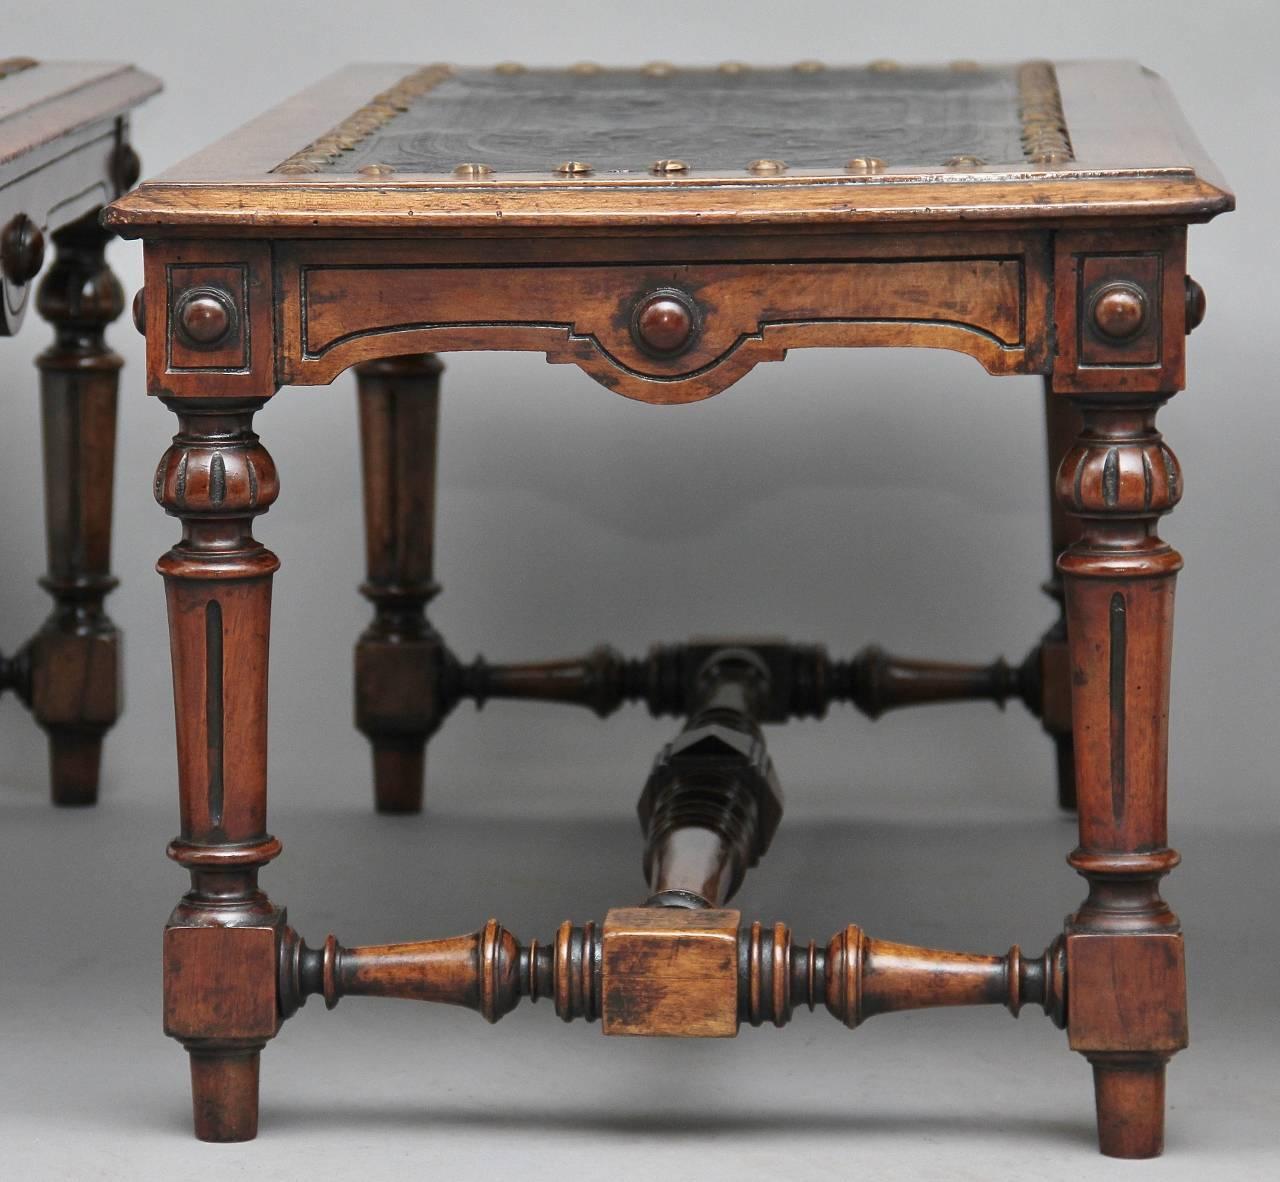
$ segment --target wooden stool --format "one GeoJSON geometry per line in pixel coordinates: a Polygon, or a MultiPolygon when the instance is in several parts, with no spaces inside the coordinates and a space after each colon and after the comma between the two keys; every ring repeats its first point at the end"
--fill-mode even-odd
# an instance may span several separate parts
{"type": "Polygon", "coordinates": [[[39,356],[44,444],[45,506],[49,572],[41,582],[56,604],[44,626],[11,658],[0,657],[0,690],[13,689],[49,736],[52,800],[59,805],[86,805],[96,802],[103,737],[119,716],[121,701],[119,633],[102,606],[116,582],[109,572],[118,369],[122,359],[104,344],[104,328],[124,310],[123,293],[103,254],[112,235],[98,226],[101,207],[137,182],[140,164],[128,141],[128,112],[161,88],[157,80],[128,66],[73,63],[40,63],[28,58],[0,59],[0,336],[15,334],[22,321],[51,237],[55,257],[33,300],[55,331],[55,342],[39,356]]]}
{"type": "Polygon", "coordinates": [[[1185,228],[1233,207],[1156,76],[1129,63],[905,68],[884,61],[865,68],[720,69],[554,70],[361,67],[346,70],[111,206],[106,224],[146,243],[146,286],[136,310],[148,344],[148,388],[178,415],[179,430],[154,479],[156,500],[183,523],[183,538],[164,557],[175,678],[182,830],[169,852],[192,876],[165,934],[166,1030],[191,1052],[197,1136],[238,1141],[256,1133],[258,1052],[307,996],[379,995],[464,1004],[494,1022],[524,998],[550,997],[560,1018],[601,1019],[605,1034],[723,1036],[821,1004],[850,1028],[883,1010],[982,1003],[1041,1007],[1094,1066],[1101,1147],[1112,1156],[1147,1157],[1161,1151],[1165,1063],[1186,1041],[1182,934],[1158,887],[1178,858],[1166,845],[1165,768],[1173,584],[1182,560],[1155,532],[1182,492],[1178,464],[1154,426],[1157,408],[1183,385],[1185,333],[1201,319],[1204,298],[1185,272],[1185,228]],[[620,395],[659,405],[706,399],[792,347],[931,346],[970,354],[991,373],[1044,375],[1060,622],[1020,667],[899,661],[872,648],[846,661],[816,646],[740,637],[658,647],[637,660],[601,648],[582,660],[513,666],[459,661],[424,615],[433,595],[432,528],[440,350],[528,349],[577,366],[620,395]],[[421,808],[424,745],[459,700],[501,696],[579,703],[605,715],[629,699],[687,720],[654,764],[640,801],[648,902],[523,945],[494,921],[469,936],[380,947],[306,946],[256,880],[281,847],[266,831],[266,699],[270,592],[277,560],[250,532],[279,493],[273,460],[252,429],[253,414],[284,385],[326,384],[354,365],[359,380],[372,624],[356,648],[357,723],[373,742],[377,806],[389,812],[421,808]],[[1040,957],[955,954],[886,943],[847,926],[826,943],[796,941],[786,926],[745,923],[724,905],[771,840],[783,803],[762,727],[848,701],[869,714],[915,702],[1019,696],[1042,718],[1059,749],[1063,803],[1079,802],[1079,844],[1069,861],[1089,881],[1089,896],[1040,957]]]}

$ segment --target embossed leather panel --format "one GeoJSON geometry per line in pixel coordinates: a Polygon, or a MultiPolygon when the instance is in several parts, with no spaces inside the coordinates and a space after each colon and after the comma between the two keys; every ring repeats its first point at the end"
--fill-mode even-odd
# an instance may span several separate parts
{"type": "Polygon", "coordinates": [[[606,70],[586,74],[565,70],[530,70],[514,74],[481,69],[458,70],[412,101],[411,106],[320,170],[347,173],[377,163],[403,172],[449,173],[461,162],[480,162],[499,172],[547,173],[569,159],[591,164],[595,175],[647,172],[657,158],[679,158],[701,175],[740,172],[759,158],[781,159],[792,168],[841,172],[852,157],[876,157],[900,166],[942,169],[953,156],[973,156],[995,165],[1023,162],[1016,68],[965,69],[915,67],[891,70],[834,67],[808,73],[791,69],[748,70],[740,73],[685,69],[651,75],[641,70],[606,70]]]}

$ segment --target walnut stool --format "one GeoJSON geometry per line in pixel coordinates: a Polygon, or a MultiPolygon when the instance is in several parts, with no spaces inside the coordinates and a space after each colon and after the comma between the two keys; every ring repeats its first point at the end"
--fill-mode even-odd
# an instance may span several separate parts
{"type": "Polygon", "coordinates": [[[104,329],[123,311],[124,295],[103,254],[112,235],[99,226],[100,207],[136,183],[140,165],[129,143],[129,111],[161,88],[157,80],[127,65],[0,59],[0,337],[16,333],[31,302],[54,328],[55,340],[36,360],[41,374],[48,573],[41,583],[56,601],[48,621],[12,658],[0,657],[0,690],[13,689],[49,736],[52,800],[59,805],[87,805],[97,800],[103,736],[118,718],[121,707],[119,633],[104,611],[104,598],[117,583],[109,571],[118,369],[122,359],[104,344],[104,329]],[[32,299],[33,284],[44,262],[46,238],[53,238],[54,260],[32,299]]]}
{"type": "Polygon", "coordinates": [[[1182,933],[1158,886],[1178,857],[1166,844],[1165,775],[1173,589],[1181,558],[1155,531],[1182,493],[1178,464],[1154,426],[1157,409],[1184,384],[1184,334],[1201,319],[1204,297],[1185,271],[1185,228],[1233,207],[1158,78],[1136,65],[1031,62],[1015,67],[746,68],[543,69],[362,66],[342,72],[110,206],[105,224],[145,243],[145,288],[134,308],[147,340],[148,389],[178,415],[179,431],[155,474],[155,497],[184,530],[158,566],[167,583],[177,716],[181,833],[169,849],[193,882],[165,931],[165,1029],[190,1051],[197,1137],[240,1141],[256,1134],[259,1051],[308,996],[384,995],[470,1006],[493,1023],[524,998],[548,997],[560,1018],[600,1019],[606,1035],[726,1036],[822,1004],[849,1028],[885,1010],[987,1003],[1041,1008],[1093,1065],[1102,1152],[1129,1158],[1161,1152],[1166,1061],[1186,1043],[1182,933]],[[845,661],[817,647],[742,636],[659,647],[637,660],[600,648],[581,660],[515,666],[460,662],[428,622],[440,351],[523,349],[576,365],[619,395],[662,406],[708,398],[792,347],[933,346],[969,354],[991,373],[1044,376],[1060,621],[1020,668],[900,661],[871,648],[845,661]],[[493,920],[471,935],[380,947],[307,946],[256,883],[281,846],[266,829],[268,615],[276,557],[252,537],[251,522],[277,499],[277,472],[251,421],[281,386],[326,384],[353,365],[358,371],[372,624],[356,646],[357,725],[373,741],[376,803],[388,812],[420,809],[425,743],[459,700],[502,696],[579,703],[605,715],[629,699],[687,720],[654,763],[640,801],[648,901],[523,944],[493,920]],[[870,715],[907,703],[1014,695],[1039,713],[1059,749],[1064,803],[1079,802],[1079,845],[1069,857],[1090,893],[1041,956],[956,954],[887,943],[848,925],[826,943],[805,942],[724,907],[779,825],[782,799],[762,728],[846,700],[870,715]]]}

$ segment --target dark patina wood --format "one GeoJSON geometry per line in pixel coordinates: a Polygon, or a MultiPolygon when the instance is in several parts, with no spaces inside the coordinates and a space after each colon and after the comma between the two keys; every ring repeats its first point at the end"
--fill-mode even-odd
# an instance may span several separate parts
{"type": "Polygon", "coordinates": [[[137,181],[139,165],[127,138],[130,110],[159,88],[156,80],[127,66],[36,62],[25,57],[0,60],[0,336],[16,332],[31,304],[54,329],[54,342],[39,355],[48,571],[41,583],[56,601],[49,619],[12,659],[0,658],[0,689],[14,688],[49,737],[52,800],[59,805],[92,804],[97,798],[103,736],[120,715],[121,699],[119,633],[104,610],[104,598],[117,582],[109,573],[118,370],[122,359],[105,344],[105,329],[123,311],[124,295],[103,254],[112,235],[97,224],[100,207],[137,181]]]}
{"type": "Polygon", "coordinates": [[[494,1022],[524,997],[550,997],[560,1018],[600,1018],[605,1033],[720,1036],[822,1003],[849,1028],[875,1013],[937,1005],[1039,1004],[1094,1066],[1101,1149],[1112,1156],[1151,1156],[1162,1147],[1164,1065],[1186,1041],[1182,935],[1157,886],[1174,862],[1164,817],[1172,581],[1180,561],[1154,528],[1182,491],[1177,463],[1154,427],[1155,411],[1184,384],[1185,334],[1203,318],[1204,296],[1186,274],[1186,230],[1234,204],[1156,76],[1131,63],[1002,66],[746,68],[533,69],[372,66],[349,68],[112,205],[106,223],[146,242],[146,287],[135,311],[147,337],[148,389],[179,414],[180,431],[157,476],[156,499],[184,523],[183,538],[160,563],[170,589],[183,829],[171,850],[193,879],[166,932],[166,1026],[191,1051],[197,1135],[240,1140],[256,1130],[258,1051],[309,994],[401,997],[470,1006],[494,1022]],[[992,374],[1040,375],[1045,389],[1056,622],[1020,666],[906,661],[870,648],[847,660],[777,638],[700,638],[631,660],[604,646],[579,659],[518,664],[460,660],[425,617],[436,586],[432,536],[441,350],[530,350],[581,368],[609,390],[655,405],[707,399],[793,347],[941,347],[970,355],[992,374]],[[357,644],[357,723],[373,743],[377,805],[392,812],[421,808],[424,745],[460,700],[515,699],[587,706],[604,717],[629,700],[686,721],[657,759],[639,800],[648,902],[524,946],[493,921],[469,937],[373,947],[310,949],[257,887],[257,871],[279,851],[265,830],[265,708],[270,581],[276,562],[249,529],[278,493],[273,466],[250,426],[254,412],[283,385],[324,385],[354,365],[359,381],[371,625],[357,644]],[[1089,882],[1089,896],[1040,958],[940,952],[871,939],[851,924],[825,945],[793,943],[786,925],[748,925],[725,906],[780,824],[783,801],[765,727],[848,701],[870,716],[913,703],[1014,696],[1038,715],[1057,748],[1060,800],[1079,805],[1079,844],[1070,862],[1089,882]]]}
{"type": "Polygon", "coordinates": [[[367,577],[361,591],[375,606],[375,619],[357,643],[355,659],[356,724],[373,746],[375,804],[381,812],[418,812],[422,806],[426,743],[449,709],[444,700],[444,664],[449,656],[442,639],[425,619],[425,606],[439,589],[433,578],[435,486],[440,361],[430,354],[371,361],[357,368],[365,518],[367,577]]]}
{"type": "Polygon", "coordinates": [[[1026,1004],[1038,1005],[1059,1028],[1066,1023],[1065,958],[1060,937],[1039,957],[1027,959],[1016,945],[1000,957],[928,949],[871,938],[851,924],[826,942],[795,943],[785,923],[743,925],[738,910],[641,907],[610,910],[602,925],[562,923],[553,941],[522,944],[495,920],[469,935],[412,943],[346,948],[330,935],[321,948],[312,949],[289,927],[282,936],[281,1005],[289,1017],[315,993],[332,1009],[345,996],[361,995],[435,1002],[473,1009],[492,1024],[513,1010],[522,998],[553,998],[555,1012],[563,1021],[601,1019],[605,1034],[687,1037],[732,1037],[742,1024],[786,1026],[800,1005],[814,1011],[819,1004],[851,1030],[875,1014],[915,1009],[989,1004],[1004,1005],[1016,1018],[1026,1004]]]}

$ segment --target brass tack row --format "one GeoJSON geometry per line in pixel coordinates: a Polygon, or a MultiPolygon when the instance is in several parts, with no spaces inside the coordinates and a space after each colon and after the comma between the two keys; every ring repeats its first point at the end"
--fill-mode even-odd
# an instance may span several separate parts
{"type": "MultiPolygon", "coordinates": [[[[847,160],[843,171],[856,175],[878,175],[886,172],[886,162],[878,157],[858,156],[847,160]]],[[[684,160],[671,158],[654,161],[648,169],[652,174],[662,176],[679,176],[691,172],[692,166],[684,160]]],[[[760,158],[747,163],[745,170],[756,175],[775,176],[785,173],[790,166],[783,160],[760,158]]],[[[462,162],[453,168],[453,175],[463,179],[483,179],[496,175],[493,166],[477,162],[462,162]]],[[[551,171],[561,176],[580,177],[591,175],[597,170],[590,162],[577,160],[566,160],[555,166],[551,171]]],[[[959,154],[946,159],[943,166],[950,169],[977,169],[987,167],[989,162],[977,155],[959,154]]],[[[378,176],[395,174],[394,166],[374,163],[363,166],[357,171],[363,175],[378,176]]]]}
{"type": "MultiPolygon", "coordinates": [[[[885,161],[875,157],[854,157],[845,164],[845,171],[855,174],[870,175],[883,173],[886,168],[885,161]]],[[[655,175],[679,176],[691,172],[691,165],[681,159],[656,159],[648,170],[655,175]]],[[[453,168],[453,175],[463,179],[481,179],[493,176],[495,171],[490,165],[477,162],[463,162],[453,168]]],[[[745,170],[757,175],[779,175],[787,171],[788,164],[781,160],[761,158],[748,163],[745,170]]],[[[557,165],[552,171],[561,176],[586,176],[595,173],[595,167],[589,162],[577,160],[566,160],[557,165]]],[[[957,156],[946,161],[947,167],[980,167],[986,163],[981,158],[970,156],[957,156]]],[[[390,175],[396,171],[393,166],[382,164],[368,164],[356,171],[363,175],[390,175]]]]}
{"type": "MultiPolygon", "coordinates": [[[[363,140],[409,108],[413,101],[453,75],[453,66],[438,64],[424,67],[406,76],[389,89],[381,93],[342,122],[276,167],[272,172],[286,174],[305,174],[318,172],[345,152],[353,151],[363,140]]],[[[364,175],[383,175],[388,165],[372,165],[360,170],[364,175]]]]}
{"type": "MultiPolygon", "coordinates": [[[[640,67],[640,73],[652,77],[668,77],[678,72],[681,68],[667,61],[654,61],[640,67]]],[[[826,63],[815,59],[806,59],[794,63],[790,69],[801,74],[819,74],[829,69],[826,63]]],[[[605,72],[606,67],[592,61],[582,61],[569,66],[567,72],[582,76],[594,76],[605,72]]],[[[867,63],[866,70],[878,73],[898,72],[903,68],[901,63],[892,59],[876,59],[867,63]]],[[[716,70],[724,75],[742,75],[754,69],[749,63],[732,60],[720,63],[716,70]]],[[[503,62],[492,67],[495,73],[505,76],[516,76],[527,72],[529,67],[517,62],[503,62]]],[[[963,59],[950,62],[947,67],[953,72],[968,73],[981,71],[980,63],[972,60],[963,59]]],[[[614,67],[620,71],[626,68],[614,67]]]]}
{"type": "Polygon", "coordinates": [[[1022,128],[1021,141],[1024,154],[1029,162],[1042,165],[1053,165],[1071,162],[1074,157],[1068,133],[1054,66],[1045,60],[1023,63],[1018,72],[1019,105],[1022,128]]]}

